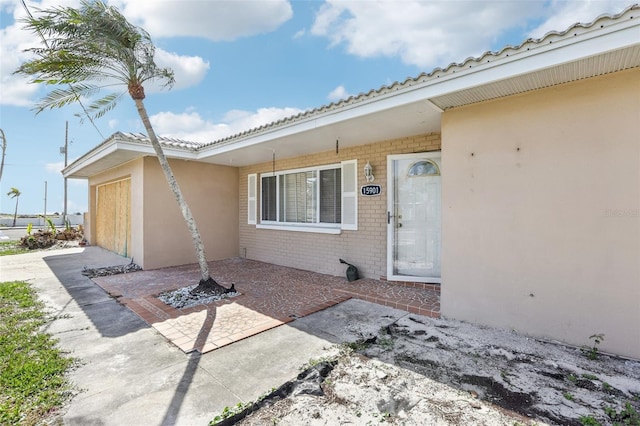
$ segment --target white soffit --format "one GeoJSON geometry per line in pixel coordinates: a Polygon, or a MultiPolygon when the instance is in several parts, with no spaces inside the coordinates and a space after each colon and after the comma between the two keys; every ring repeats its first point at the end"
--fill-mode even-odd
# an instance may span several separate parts
{"type": "MultiPolygon", "coordinates": [[[[66,167],[63,171],[63,176],[74,178],[86,178],[145,156],[155,156],[155,152],[149,140],[145,135],[139,134],[116,132],[103,142],[66,167]]],[[[197,160],[196,148],[201,144],[171,138],[160,137],[159,141],[167,158],[177,158],[191,160],[197,160]]]]}
{"type": "MultiPolygon", "coordinates": [[[[538,39],[530,39],[517,46],[507,46],[497,52],[492,52],[441,68],[355,96],[209,143],[201,144],[167,138],[159,138],[167,156],[223,164],[244,165],[270,157],[273,150],[298,155],[326,150],[328,143],[340,138],[343,146],[367,142],[372,137],[382,140],[425,132],[439,131],[440,115],[444,110],[543,88],[640,66],[640,6],[633,5],[616,15],[604,15],[587,24],[576,24],[562,32],[551,32],[538,39]]],[[[63,172],[66,177],[85,177],[118,165],[127,160],[155,154],[146,136],[118,132],[66,168],[63,172]]]]}
{"type": "Polygon", "coordinates": [[[640,64],[640,45],[627,49],[622,49],[602,55],[581,60],[530,73],[525,76],[519,76],[441,96],[433,97],[429,100],[443,110],[465,105],[548,87],[636,67],[640,64]]]}

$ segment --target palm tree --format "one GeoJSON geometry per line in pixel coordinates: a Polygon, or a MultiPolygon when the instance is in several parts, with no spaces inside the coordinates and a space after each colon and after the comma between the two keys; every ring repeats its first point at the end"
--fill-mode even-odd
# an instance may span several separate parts
{"type": "Polygon", "coordinates": [[[19,195],[20,197],[21,193],[17,188],[13,187],[12,187],[10,191],[6,194],[11,198],[15,198],[16,202],[14,214],[13,225],[11,226],[15,227],[16,225],[18,207],[19,195]]]}
{"type": "Polygon", "coordinates": [[[36,107],[36,113],[78,102],[83,98],[92,98],[102,89],[120,86],[127,89],[105,95],[92,102],[85,110],[89,117],[98,118],[110,111],[127,91],[133,100],[171,190],[179,206],[192,238],[201,272],[201,279],[196,291],[222,294],[226,289],[211,278],[200,233],[190,209],[184,198],[149,119],[144,103],[145,93],[143,84],[156,80],[164,83],[164,87],[171,87],[175,81],[171,69],[158,67],[154,61],[155,47],[148,33],[143,29],[133,25],[114,7],[107,6],[103,1],[83,0],[79,8],[59,7],[38,10],[38,15],[25,18],[26,28],[40,35],[45,43],[44,47],[28,49],[36,57],[21,65],[16,72],[33,78],[32,82],[59,86],[41,100],[36,107]]]}

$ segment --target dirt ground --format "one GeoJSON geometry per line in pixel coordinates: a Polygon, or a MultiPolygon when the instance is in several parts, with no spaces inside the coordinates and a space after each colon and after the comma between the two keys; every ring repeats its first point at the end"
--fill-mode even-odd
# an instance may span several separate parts
{"type": "Polygon", "coordinates": [[[462,322],[409,315],[379,331],[378,336],[364,335],[357,342],[336,348],[339,353],[330,363],[312,361],[315,367],[301,374],[298,381],[288,383],[262,402],[261,407],[241,420],[237,418],[226,424],[253,425],[369,425],[383,423],[401,425],[515,425],[543,424],[574,425],[640,424],[640,361],[627,360],[598,353],[588,354],[593,347],[579,349],[525,337],[514,332],[475,326],[462,322]]]}

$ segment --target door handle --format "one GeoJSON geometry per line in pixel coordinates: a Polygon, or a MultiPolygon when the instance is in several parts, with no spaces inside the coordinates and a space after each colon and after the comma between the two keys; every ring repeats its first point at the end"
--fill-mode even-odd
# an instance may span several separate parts
{"type": "MultiPolygon", "coordinates": [[[[393,216],[389,210],[387,213],[387,223],[390,224],[391,222],[391,218],[396,217],[394,214],[393,216]]],[[[400,227],[403,225],[399,222],[397,222],[397,226],[400,227]]],[[[402,218],[402,215],[397,215],[398,220],[402,218]]]]}

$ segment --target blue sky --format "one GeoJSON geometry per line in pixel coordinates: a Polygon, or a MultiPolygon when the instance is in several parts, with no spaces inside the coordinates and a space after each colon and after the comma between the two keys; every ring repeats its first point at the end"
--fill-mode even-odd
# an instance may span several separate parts
{"type": "MultiPolygon", "coordinates": [[[[552,30],[562,31],[577,22],[590,22],[602,13],[617,14],[633,2],[612,0],[520,1],[435,1],[389,0],[331,1],[241,0],[231,1],[195,0],[115,0],[108,3],[119,8],[130,21],[145,28],[151,35],[157,47],[156,63],[174,69],[177,84],[169,92],[147,87],[146,105],[156,131],[160,135],[201,142],[216,140],[291,115],[414,76],[507,45],[517,45],[530,37],[537,38],[552,30]]],[[[20,189],[19,214],[43,213],[46,181],[48,213],[63,211],[63,179],[60,173],[64,159],[59,150],[65,140],[65,122],[69,123],[69,163],[97,145],[114,132],[144,132],[132,101],[125,96],[116,109],[97,121],[98,131],[87,121],[82,125],[76,116],[81,107],[72,106],[35,115],[32,109],[35,102],[47,93],[45,89],[11,74],[27,57],[23,49],[38,46],[38,38],[24,30],[19,20],[26,14],[20,0],[0,0],[0,125],[7,139],[5,166],[0,183],[0,213],[13,213],[15,202],[5,194],[13,187],[20,189]]],[[[82,180],[68,180],[68,212],[73,213],[87,211],[87,183],[82,180]]],[[[78,5],[76,1],[26,1],[32,13],[41,8],[62,5],[78,5]]]]}

